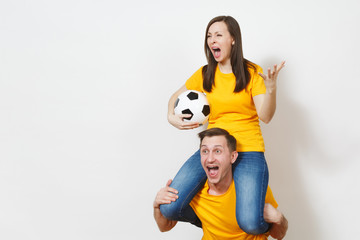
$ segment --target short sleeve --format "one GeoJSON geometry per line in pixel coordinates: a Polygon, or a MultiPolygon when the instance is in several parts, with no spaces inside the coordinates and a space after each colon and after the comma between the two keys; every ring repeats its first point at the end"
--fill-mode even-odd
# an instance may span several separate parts
{"type": "Polygon", "coordinates": [[[256,72],[253,71],[251,75],[252,75],[252,96],[261,95],[259,94],[264,94],[266,93],[266,89],[263,78],[257,73],[263,73],[263,71],[261,67],[257,66],[256,72]]]}
{"type": "Polygon", "coordinates": [[[272,192],[271,188],[268,186],[266,195],[265,199],[265,203],[270,203],[273,207],[277,208],[278,206],[278,204],[275,199],[272,192]]]}
{"type": "Polygon", "coordinates": [[[194,90],[198,91],[203,92],[203,80],[202,71],[202,67],[196,71],[186,82],[185,84],[186,88],[190,90],[194,90]]]}

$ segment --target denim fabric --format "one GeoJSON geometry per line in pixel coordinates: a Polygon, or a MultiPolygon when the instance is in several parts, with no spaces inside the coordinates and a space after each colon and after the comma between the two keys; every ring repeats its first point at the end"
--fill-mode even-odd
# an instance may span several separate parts
{"type": "MultiPolygon", "coordinates": [[[[233,165],[233,170],[236,193],[236,218],[241,229],[250,234],[260,234],[266,232],[270,225],[264,221],[263,212],[268,181],[268,169],[263,152],[240,152],[236,161],[233,165]]],[[[173,220],[189,222],[200,227],[201,223],[192,209],[189,205],[192,199],[203,186],[206,181],[206,174],[201,165],[200,149],[195,154],[190,157],[181,168],[173,180],[170,186],[178,190],[178,200],[169,204],[160,205],[160,209],[163,215],[167,218],[173,220]]]]}
{"type": "Polygon", "coordinates": [[[263,152],[240,152],[237,160],[233,165],[233,171],[236,193],[236,218],[241,229],[247,233],[255,235],[267,232],[269,228],[269,224],[265,221],[263,216],[265,200],[269,177],[267,164],[263,152]]]}
{"type": "Polygon", "coordinates": [[[204,185],[207,179],[206,174],[201,164],[200,149],[187,160],[176,175],[172,182],[170,186],[178,191],[178,199],[170,204],[166,204],[160,205],[160,210],[163,215],[167,218],[173,220],[189,222],[197,226],[202,226],[200,221],[192,209],[189,204],[193,198],[197,193],[204,185]]]}

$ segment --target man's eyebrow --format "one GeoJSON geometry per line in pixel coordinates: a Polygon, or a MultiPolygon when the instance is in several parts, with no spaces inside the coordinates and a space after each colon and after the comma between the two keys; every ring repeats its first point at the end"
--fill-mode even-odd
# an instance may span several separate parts
{"type": "MultiPolygon", "coordinates": [[[[220,144],[218,145],[214,145],[214,147],[219,147],[223,148],[224,147],[220,144]]],[[[203,144],[202,143],[201,147],[207,147],[207,145],[203,144]]]]}

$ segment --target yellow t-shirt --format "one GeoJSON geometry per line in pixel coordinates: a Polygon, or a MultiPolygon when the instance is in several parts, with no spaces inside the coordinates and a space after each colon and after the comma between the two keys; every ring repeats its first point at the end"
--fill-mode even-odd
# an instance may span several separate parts
{"type": "Polygon", "coordinates": [[[205,91],[203,88],[203,84],[202,67],[197,71],[186,81],[185,86],[190,90],[195,90],[206,93],[207,98],[209,103],[211,112],[210,112],[208,128],[213,128],[218,127],[226,130],[237,139],[237,151],[240,152],[255,151],[264,152],[265,150],[264,143],[259,123],[259,119],[256,110],[252,97],[257,95],[266,93],[266,88],[263,80],[257,72],[262,72],[261,68],[258,65],[256,74],[250,67],[251,80],[245,89],[238,93],[234,93],[235,83],[236,79],[234,73],[226,74],[222,73],[218,66],[215,73],[215,85],[210,93],[205,91]]]}
{"type": "MultiPolygon", "coordinates": [[[[267,240],[267,234],[253,235],[249,235],[239,228],[236,218],[235,212],[236,204],[236,195],[234,182],[233,180],[227,192],[222,195],[212,195],[208,194],[209,187],[207,181],[203,188],[193,199],[190,204],[201,221],[202,222],[203,236],[202,240],[267,240]]],[[[271,189],[268,187],[266,195],[265,202],[271,204],[276,208],[278,205],[273,196],[271,189]]]]}

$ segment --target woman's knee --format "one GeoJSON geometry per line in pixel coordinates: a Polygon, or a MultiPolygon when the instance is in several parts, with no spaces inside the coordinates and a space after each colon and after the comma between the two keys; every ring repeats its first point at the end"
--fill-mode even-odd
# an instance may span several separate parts
{"type": "Polygon", "coordinates": [[[173,202],[169,204],[164,204],[160,205],[160,210],[163,216],[164,216],[168,219],[173,220],[179,220],[180,216],[179,216],[180,211],[179,206],[178,204],[174,204],[177,202],[173,202]]]}
{"type": "Polygon", "coordinates": [[[248,234],[256,235],[261,234],[262,234],[268,231],[269,225],[269,224],[264,221],[263,222],[259,221],[259,219],[252,218],[248,218],[240,217],[242,218],[238,218],[238,222],[239,226],[242,230],[248,234]]]}

